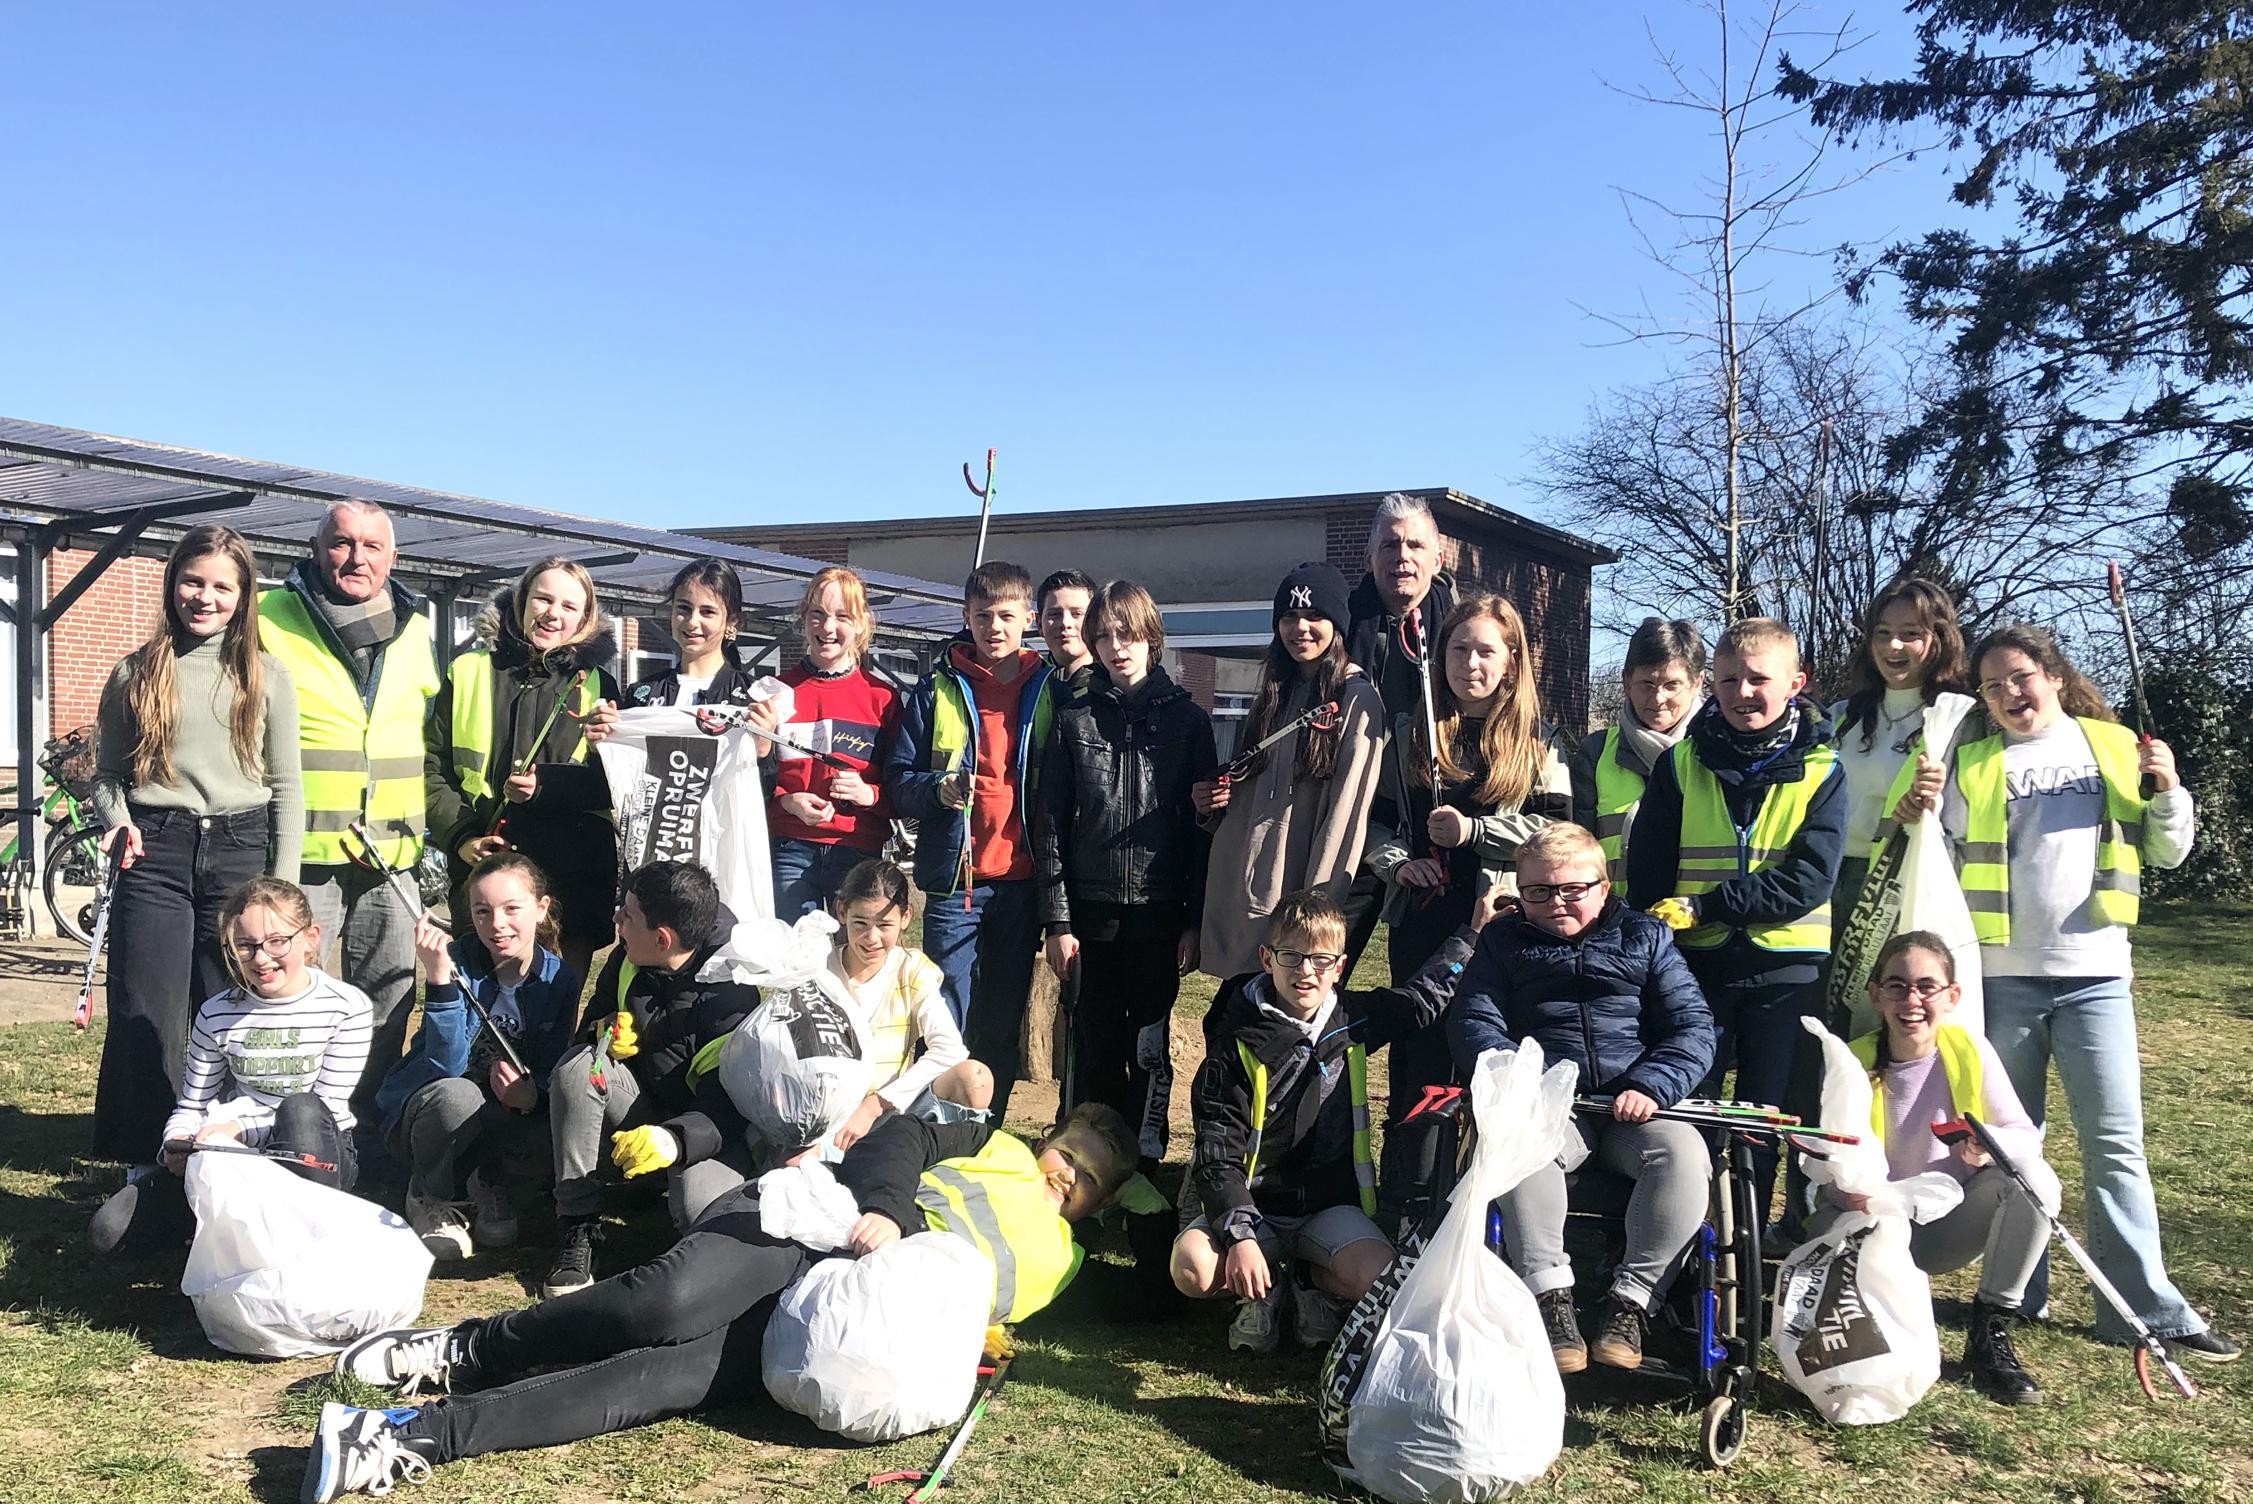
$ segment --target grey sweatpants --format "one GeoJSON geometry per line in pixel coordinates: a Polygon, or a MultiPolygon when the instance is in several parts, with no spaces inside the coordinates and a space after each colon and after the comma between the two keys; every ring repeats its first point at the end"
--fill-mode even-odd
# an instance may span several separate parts
{"type": "Polygon", "coordinates": [[[554,1195],[558,1217],[565,1219],[592,1216],[600,1211],[600,1188],[594,1176],[605,1156],[610,1132],[646,1121],[635,1110],[642,1099],[638,1081],[624,1063],[612,1061],[605,1070],[605,1084],[597,1088],[589,1074],[594,1055],[593,1045],[580,1045],[562,1056],[549,1081],[549,1118],[556,1181],[554,1195]]]}
{"type": "MultiPolygon", "coordinates": [[[[1588,1152],[1584,1162],[1631,1179],[1636,1183],[1626,1211],[1625,1250],[1610,1294],[1650,1313],[1664,1294],[1707,1212],[1713,1159],[1702,1134],[1685,1123],[1655,1120],[1638,1125],[1579,1118],[1574,1123],[1588,1152]]],[[[1541,1167],[1500,1200],[1512,1263],[1533,1294],[1572,1287],[1573,1275],[1562,1237],[1568,1205],[1565,1164],[1554,1162],[1541,1167]]]]}
{"type": "MultiPolygon", "coordinates": [[[[1977,1299],[2013,1311],[2021,1305],[2031,1275],[2049,1243],[2050,1231],[2046,1218],[2001,1169],[1991,1165],[1978,1171],[1965,1186],[1963,1202],[1936,1222],[1912,1225],[1910,1248],[1914,1264],[1928,1275],[1949,1272],[1981,1261],[1977,1299]]],[[[1845,1211],[1826,1199],[1806,1225],[1809,1239],[1819,1238],[1845,1211]]],[[[2038,1185],[2046,1177],[2035,1174],[2038,1185]]]]}
{"type": "Polygon", "coordinates": [[[433,1198],[455,1202],[465,1195],[458,1167],[474,1146],[483,1145],[473,1162],[484,1165],[484,1178],[495,1185],[516,1178],[524,1161],[538,1162],[546,1147],[547,1131],[538,1114],[517,1113],[491,1100],[474,1081],[458,1077],[438,1079],[417,1090],[403,1106],[392,1148],[404,1154],[411,1168],[411,1185],[433,1198]]]}

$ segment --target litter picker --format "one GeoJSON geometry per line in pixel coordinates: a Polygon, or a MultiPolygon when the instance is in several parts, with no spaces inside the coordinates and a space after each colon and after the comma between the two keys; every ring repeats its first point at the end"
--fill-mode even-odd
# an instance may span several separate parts
{"type": "Polygon", "coordinates": [[[999,1394],[1005,1382],[1012,1359],[1004,1355],[989,1366],[980,1365],[981,1385],[971,1406],[943,1451],[928,1471],[900,1470],[873,1475],[855,1487],[855,1491],[869,1491],[894,1485],[911,1483],[917,1485],[904,1499],[903,1504],[927,1504],[937,1498],[940,1489],[951,1484],[950,1473],[990,1404],[999,1394]]]}
{"type": "Polygon", "coordinates": [[[1312,707],[1231,760],[1220,773],[1218,781],[1224,784],[1248,775],[1259,756],[1269,748],[1306,728],[1325,731],[1338,725],[1341,712],[1340,702],[1333,700],[1312,707]]]}
{"type": "MultiPolygon", "coordinates": [[[[511,769],[511,777],[522,775],[533,767],[550,731],[569,703],[584,687],[589,672],[581,668],[568,682],[530,743],[526,756],[511,769]]],[[[507,801],[504,793],[486,835],[496,835],[507,814],[507,801]]]]}
{"type": "Polygon", "coordinates": [[[2137,1378],[2148,1398],[2160,1398],[2151,1369],[2155,1361],[2184,1398],[2196,1398],[2199,1389],[2166,1349],[2164,1342],[2138,1317],[2058,1216],[2046,1207],[2036,1189],[1976,1115],[1966,1111],[1958,1120],[1933,1125],[1933,1133],[1944,1143],[1957,1144],[1972,1136],[2047,1221],[2052,1234],[2084,1271],[2094,1289],[2134,1333],[2139,1344],[2133,1360],[2137,1378]]]}
{"type": "MultiPolygon", "coordinates": [[[[1430,632],[1418,606],[1401,619],[1400,632],[1404,647],[1412,651],[1419,674],[1431,809],[1436,812],[1443,798],[1440,749],[1436,718],[1430,632]],[[1413,645],[1408,642],[1412,630],[1414,638],[1413,645]]],[[[1430,855],[1445,866],[1446,854],[1436,841],[1427,841],[1430,855]]],[[[1440,896],[1442,888],[1426,888],[1420,900],[1427,907],[1440,896]]]]}
{"type": "MultiPolygon", "coordinates": [[[[2132,695],[2137,711],[2141,743],[2148,744],[2154,740],[2154,724],[2146,695],[2139,643],[2125,591],[2123,573],[2117,561],[2107,561],[2109,591],[2121,625],[2127,651],[2132,695]]],[[[2150,775],[2144,775],[2142,792],[2147,798],[2154,792],[2150,775]]]]}
{"type": "MultiPolygon", "coordinates": [[[[1791,1140],[1806,1139],[1838,1145],[1858,1145],[1860,1137],[1805,1125],[1800,1117],[1758,1104],[1726,1103],[1687,1099],[1671,1108],[1658,1108],[1653,1114],[1654,1119],[1770,1136],[1791,1140]]],[[[1578,1113],[1609,1118],[1613,1113],[1613,1097],[1578,1097],[1573,1105],[1578,1113]]]]}
{"type": "Polygon", "coordinates": [[[1078,1104],[1075,1090],[1078,1059],[1078,1042],[1075,1022],[1084,957],[1075,954],[1059,984],[1058,997],[1058,1024],[1065,1032],[1063,1073],[1059,1086],[1059,1107],[1056,1125],[1059,1129],[1078,1104]]]}
{"type": "Polygon", "coordinates": [[[781,728],[769,732],[751,724],[742,711],[729,707],[699,707],[692,713],[700,729],[711,735],[717,735],[729,728],[736,728],[817,761],[835,770],[859,772],[863,771],[844,758],[794,738],[781,728]]]}
{"type": "Polygon", "coordinates": [[[965,462],[962,467],[962,474],[966,485],[981,501],[978,538],[973,563],[974,569],[982,565],[986,544],[988,527],[996,486],[996,471],[997,449],[989,448],[986,455],[985,481],[982,487],[974,477],[969,464],[965,462]]]}
{"type": "Polygon", "coordinates": [[[74,1029],[84,1031],[91,1025],[92,995],[96,970],[103,956],[110,915],[124,858],[126,842],[121,832],[113,842],[113,850],[102,857],[103,876],[96,895],[93,918],[90,928],[89,951],[72,1020],[74,1029]]]}
{"type": "Polygon", "coordinates": [[[163,1145],[165,1152],[188,1154],[212,1153],[258,1157],[325,1173],[332,1173],[339,1167],[333,1162],[323,1161],[310,1154],[267,1147],[257,1147],[229,1141],[186,1141],[176,1140],[163,1145]]]}

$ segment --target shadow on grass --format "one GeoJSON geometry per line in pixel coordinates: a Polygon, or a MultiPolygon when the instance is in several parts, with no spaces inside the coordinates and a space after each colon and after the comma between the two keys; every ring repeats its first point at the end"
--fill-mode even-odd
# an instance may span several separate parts
{"type": "Polygon", "coordinates": [[[283,1445],[256,1447],[247,1454],[251,1469],[248,1491],[252,1498],[264,1504],[290,1504],[299,1499],[310,1449],[310,1437],[306,1445],[283,1445]]]}
{"type": "Polygon", "coordinates": [[[25,1173],[56,1176],[64,1181],[57,1189],[62,1196],[74,1197],[81,1187],[74,1182],[84,1182],[97,1173],[85,1157],[94,1137],[92,1113],[31,1113],[12,1103],[0,1103],[0,1167],[25,1173]]]}

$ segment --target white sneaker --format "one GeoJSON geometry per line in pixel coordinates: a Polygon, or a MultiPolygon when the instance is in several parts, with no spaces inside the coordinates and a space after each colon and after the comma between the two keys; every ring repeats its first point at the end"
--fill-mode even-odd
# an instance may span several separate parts
{"type": "Polygon", "coordinates": [[[1307,1284],[1295,1284],[1292,1294],[1294,1309],[1294,1333],[1297,1341],[1302,1348],[1326,1348],[1336,1339],[1351,1311],[1353,1302],[1307,1284]]]}
{"type": "Polygon", "coordinates": [[[467,1259],[473,1251],[472,1233],[461,1203],[431,1198],[411,1183],[404,1204],[406,1220],[436,1260],[445,1261],[467,1259]]]}
{"type": "Polygon", "coordinates": [[[1279,1347],[1289,1290],[1287,1282],[1279,1280],[1272,1284],[1268,1295],[1260,1300],[1238,1299],[1228,1338],[1230,1349],[1248,1351],[1256,1355],[1272,1354],[1279,1347]]]}
{"type": "Polygon", "coordinates": [[[450,1393],[453,1372],[462,1357],[455,1326],[416,1329],[398,1329],[370,1334],[340,1352],[333,1372],[408,1397],[423,1389],[450,1393]]]}
{"type": "Polygon", "coordinates": [[[426,1482],[431,1474],[430,1460],[398,1438],[398,1426],[416,1413],[413,1409],[368,1410],[331,1402],[324,1404],[300,1494],[301,1504],[326,1504],[344,1494],[388,1495],[397,1482],[426,1482]]]}
{"type": "Polygon", "coordinates": [[[482,1171],[472,1171],[467,1180],[472,1210],[471,1232],[475,1245],[480,1248],[496,1249],[513,1247],[518,1239],[518,1220],[512,1202],[505,1188],[487,1180],[482,1171]]]}

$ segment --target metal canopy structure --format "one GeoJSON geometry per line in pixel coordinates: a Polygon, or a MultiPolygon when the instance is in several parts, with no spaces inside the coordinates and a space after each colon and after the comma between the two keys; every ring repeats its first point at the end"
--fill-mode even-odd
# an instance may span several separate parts
{"type": "MultiPolygon", "coordinates": [[[[14,608],[0,603],[0,613],[14,622],[18,761],[18,811],[26,851],[32,851],[39,782],[33,770],[42,638],[110,565],[131,554],[163,554],[182,532],[202,522],[222,523],[245,535],[259,555],[285,565],[303,556],[327,508],[340,501],[374,502],[391,514],[398,546],[395,575],[440,601],[439,630],[451,632],[453,602],[514,577],[539,558],[560,553],[587,566],[605,600],[617,606],[655,608],[673,574],[688,560],[712,556],[733,565],[742,580],[751,637],[769,637],[794,618],[807,579],[826,566],[822,561],[654,528],[0,417],[0,543],[15,545],[18,560],[14,608]],[[62,546],[92,549],[94,558],[50,600],[43,600],[47,556],[62,546]]],[[[961,596],[957,586],[859,570],[880,621],[879,637],[924,651],[961,628],[961,596]]]]}

